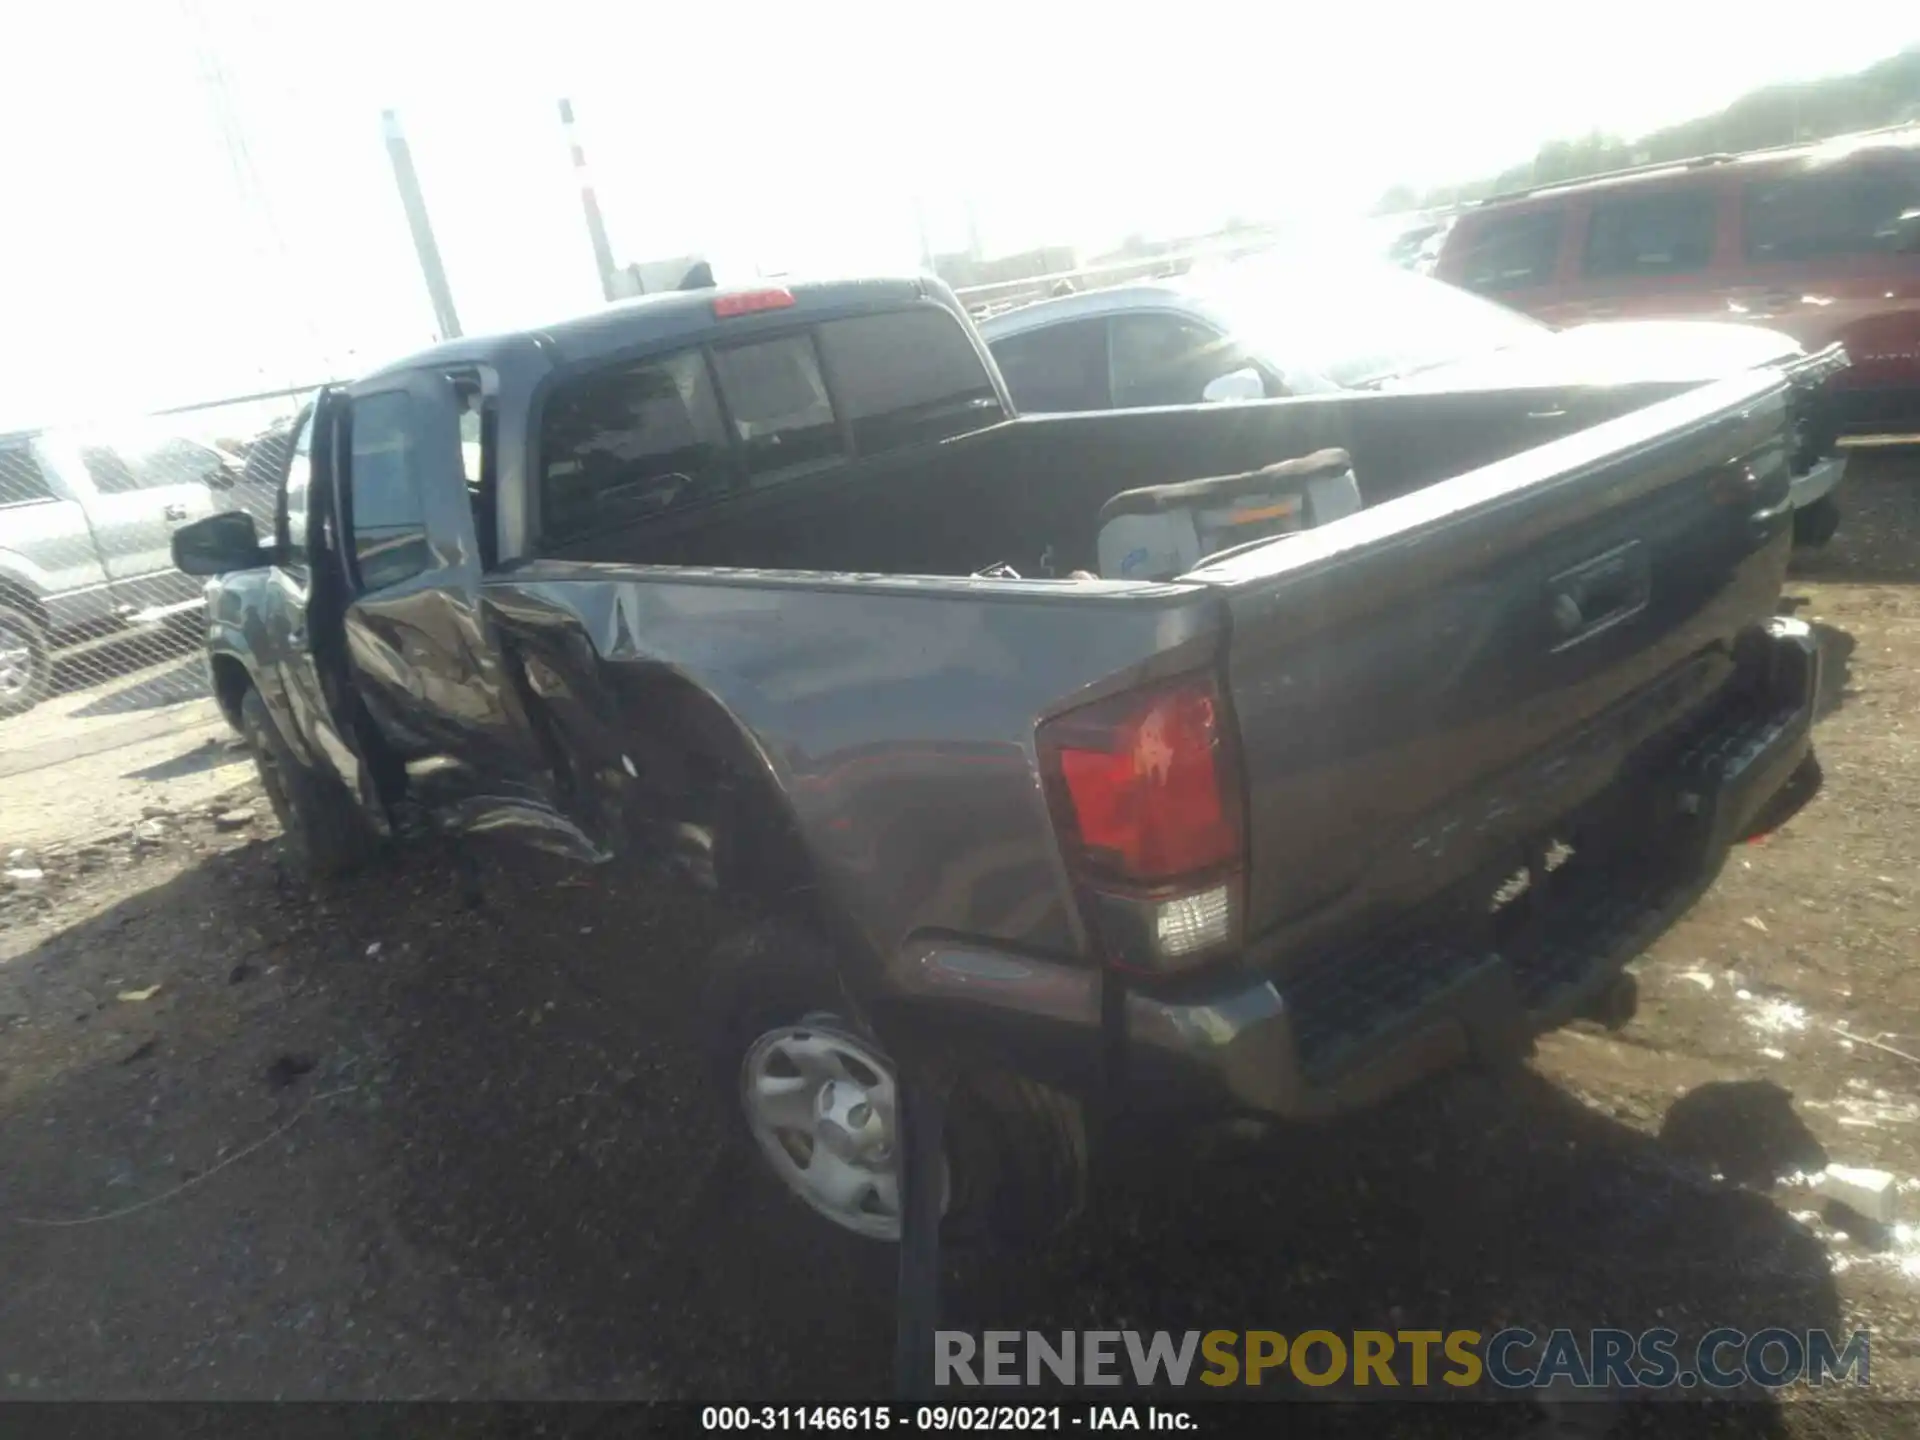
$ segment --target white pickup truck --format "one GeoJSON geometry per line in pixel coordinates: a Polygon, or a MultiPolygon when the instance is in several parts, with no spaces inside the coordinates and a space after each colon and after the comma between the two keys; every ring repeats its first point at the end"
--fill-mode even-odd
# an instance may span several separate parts
{"type": "Polygon", "coordinates": [[[175,435],[37,432],[0,436],[0,717],[31,709],[47,692],[56,658],[123,638],[129,626],[159,623],[201,605],[201,584],[177,571],[170,556],[171,534],[181,525],[230,507],[218,497],[236,481],[235,462],[209,446],[175,435]]]}

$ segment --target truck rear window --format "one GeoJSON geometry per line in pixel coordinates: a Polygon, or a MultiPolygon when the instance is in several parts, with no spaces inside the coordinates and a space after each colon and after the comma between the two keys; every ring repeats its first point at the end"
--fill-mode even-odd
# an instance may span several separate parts
{"type": "Polygon", "coordinates": [[[541,427],[540,532],[545,545],[562,544],[676,510],[785,482],[846,463],[849,432],[855,455],[870,456],[979,429],[1006,418],[988,369],[962,324],[944,309],[926,307],[836,319],[760,338],[687,350],[584,374],[559,386],[546,406],[541,427]]]}
{"type": "Polygon", "coordinates": [[[560,387],[545,408],[542,426],[541,533],[548,542],[568,541],[641,520],[671,508],[718,498],[730,489],[734,473],[712,377],[703,354],[695,349],[595,372],[560,387]]]}
{"type": "Polygon", "coordinates": [[[822,373],[814,338],[805,332],[716,351],[715,364],[737,442],[744,451],[747,471],[755,486],[790,479],[841,459],[843,453],[839,427],[822,373]]]}
{"type": "Polygon", "coordinates": [[[964,330],[947,312],[929,307],[826,322],[819,327],[819,340],[839,402],[852,425],[856,447],[865,455],[947,438],[1005,418],[986,368],[964,330]]]}

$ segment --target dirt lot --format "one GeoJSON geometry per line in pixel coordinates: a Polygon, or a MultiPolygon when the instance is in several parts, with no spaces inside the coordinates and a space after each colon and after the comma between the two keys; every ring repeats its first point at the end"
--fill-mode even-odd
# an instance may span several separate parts
{"type": "MultiPolygon", "coordinates": [[[[22,786],[39,796],[23,865],[45,877],[0,893],[0,1389],[12,1397],[875,1396],[888,1383],[891,1255],[836,1235],[757,1183],[727,1145],[679,1021],[701,953],[728,919],[666,884],[618,883],[506,852],[483,859],[484,903],[469,907],[444,855],[420,852],[318,897],[281,876],[269,819],[241,769],[191,725],[173,739],[178,765],[201,782],[157,804],[112,765],[116,816],[83,806],[65,837],[51,836],[48,768],[0,778],[0,849],[19,845],[22,786]]],[[[1548,1039],[1531,1069],[1506,1082],[1464,1077],[1360,1120],[1229,1154],[1167,1154],[1123,1170],[1096,1215],[1046,1256],[969,1262],[954,1275],[952,1320],[970,1328],[1646,1327],[1871,1328],[1875,1390],[1920,1397],[1920,1229],[1870,1236],[1791,1179],[1830,1161],[1890,1169],[1920,1228],[1920,638],[1920,462],[1880,454],[1857,474],[1847,526],[1789,585],[1792,604],[1822,627],[1832,680],[1818,737],[1826,786],[1776,834],[1737,853],[1710,895],[1639,964],[1644,1008],[1619,1036],[1581,1028],[1548,1039]]],[[[1802,1399],[1741,1417],[1743,1433],[1880,1434],[1909,1427],[1902,1413],[1802,1399]]]]}

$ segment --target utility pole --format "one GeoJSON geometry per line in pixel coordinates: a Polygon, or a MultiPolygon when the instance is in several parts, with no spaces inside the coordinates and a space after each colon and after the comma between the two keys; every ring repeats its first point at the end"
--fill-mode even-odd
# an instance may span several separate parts
{"type": "MultiPolygon", "coordinates": [[[[213,32],[198,0],[177,0],[200,71],[200,77],[229,163],[242,215],[241,229],[258,270],[254,283],[265,286],[269,263],[279,264],[283,283],[278,291],[269,288],[260,292],[271,305],[282,306],[286,279],[295,273],[296,267],[248,144],[246,127],[239,113],[213,32]]],[[[335,359],[311,308],[296,306],[312,352],[297,362],[283,354],[284,371],[289,377],[304,380],[317,368],[327,375],[335,374],[335,359]]],[[[257,373],[266,376],[270,370],[263,365],[257,373]]]]}
{"type": "Polygon", "coordinates": [[[418,258],[442,338],[451,339],[462,335],[452,296],[429,220],[408,144],[395,111],[386,110],[382,117],[385,140],[418,258]]]}
{"type": "Polygon", "coordinates": [[[561,122],[569,143],[572,162],[579,185],[583,209],[604,296],[609,302],[619,298],[620,294],[616,278],[616,269],[612,251],[577,131],[573,108],[569,99],[562,98],[558,103],[561,122]]]}
{"type": "Polygon", "coordinates": [[[920,255],[920,262],[925,273],[929,275],[938,275],[935,254],[931,243],[924,196],[917,194],[913,197],[912,206],[920,255]]]}

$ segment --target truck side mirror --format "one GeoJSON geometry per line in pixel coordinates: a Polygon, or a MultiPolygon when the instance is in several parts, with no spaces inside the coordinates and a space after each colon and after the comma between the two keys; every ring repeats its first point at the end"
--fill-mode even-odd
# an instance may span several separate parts
{"type": "Polygon", "coordinates": [[[1208,403],[1220,403],[1265,399],[1266,389],[1264,379],[1257,370],[1251,367],[1244,367],[1216,377],[1207,383],[1202,392],[1202,401],[1208,403]]]}
{"type": "Polygon", "coordinates": [[[270,563],[272,554],[261,545],[253,517],[242,511],[231,511],[212,516],[181,527],[172,534],[171,548],[173,563],[184,574],[199,577],[212,577],[236,571],[257,568],[270,563]]]}

